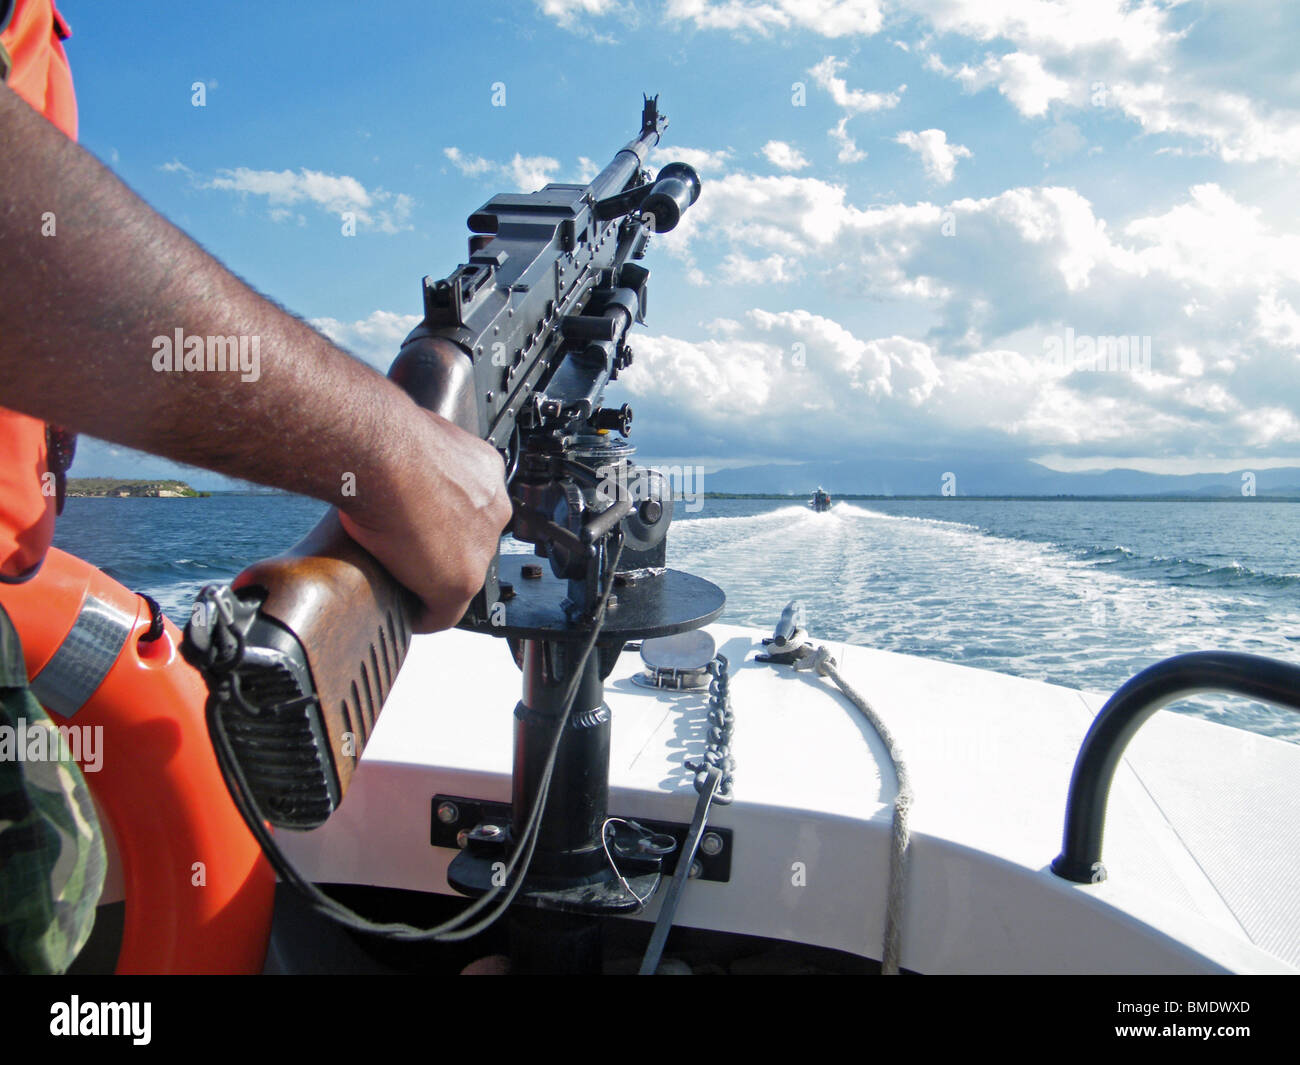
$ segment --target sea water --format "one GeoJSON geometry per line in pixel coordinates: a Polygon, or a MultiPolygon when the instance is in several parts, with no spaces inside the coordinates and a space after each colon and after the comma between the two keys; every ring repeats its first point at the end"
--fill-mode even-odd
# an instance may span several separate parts
{"type": "MultiPolygon", "coordinates": [[[[839,502],[827,513],[816,514],[801,501],[706,499],[698,513],[679,513],[670,533],[669,564],[721,584],[729,598],[722,620],[769,631],[789,598],[803,599],[813,635],[828,643],[851,643],[954,662],[1099,692],[1110,692],[1139,670],[1174,653],[1211,649],[1242,651],[1300,663],[1300,504],[1261,502],[1000,501],[958,499],[839,502]]],[[[54,543],[100,566],[130,588],[155,596],[172,619],[183,624],[196,591],[207,582],[228,580],[253,561],[282,551],[308,530],[325,510],[315,501],[280,495],[219,495],[203,499],[69,499],[54,543]]],[[[1231,697],[1203,697],[1173,708],[1300,743],[1300,714],[1231,697]]],[[[506,541],[504,551],[529,551],[530,547],[506,541]]]]}

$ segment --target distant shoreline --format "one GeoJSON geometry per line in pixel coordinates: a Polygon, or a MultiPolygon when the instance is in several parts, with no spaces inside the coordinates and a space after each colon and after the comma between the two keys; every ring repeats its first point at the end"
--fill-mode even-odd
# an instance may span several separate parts
{"type": "MultiPolygon", "coordinates": [[[[993,495],[882,494],[832,493],[832,501],[935,501],[944,503],[1018,501],[1063,502],[1134,502],[1225,503],[1300,503],[1300,495],[1191,495],[1173,494],[1151,495],[1076,495],[1070,494],[1036,495],[997,494],[993,495]]],[[[66,493],[69,498],[206,498],[214,496],[289,496],[293,494],[274,489],[198,491],[182,480],[133,480],[102,478],[69,478],[66,493]]],[[[812,493],[748,493],[704,492],[702,498],[716,500],[768,500],[805,503],[812,493]]]]}
{"type": "Polygon", "coordinates": [[[70,498],[198,498],[209,497],[211,493],[196,490],[181,480],[125,480],[105,478],[68,478],[66,494],[70,498]]]}
{"type": "MultiPolygon", "coordinates": [[[[1300,503],[1300,496],[1289,495],[1279,496],[1260,495],[1250,496],[1164,495],[1080,495],[1066,494],[1044,495],[922,495],[900,494],[894,495],[832,494],[832,501],[910,501],[973,502],[1003,501],[1106,502],[1183,502],[1206,503],[1252,503],[1261,502],[1300,503]]],[[[806,502],[812,493],[786,494],[704,492],[705,499],[776,500],[806,502]]]]}

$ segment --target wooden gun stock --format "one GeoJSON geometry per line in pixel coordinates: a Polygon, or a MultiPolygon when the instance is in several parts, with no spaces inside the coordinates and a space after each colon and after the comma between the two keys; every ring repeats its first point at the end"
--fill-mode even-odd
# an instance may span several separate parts
{"type": "MultiPolygon", "coordinates": [[[[337,510],[331,510],[311,532],[285,554],[251,565],[231,585],[240,601],[257,603],[257,613],[246,628],[237,697],[226,699],[221,715],[233,748],[263,815],[278,827],[305,829],[322,825],[342,800],[409,648],[418,601],[342,529],[337,510]]],[[[462,348],[443,339],[417,333],[407,340],[388,375],[422,406],[481,436],[483,431],[475,399],[472,362],[462,348]]]]}

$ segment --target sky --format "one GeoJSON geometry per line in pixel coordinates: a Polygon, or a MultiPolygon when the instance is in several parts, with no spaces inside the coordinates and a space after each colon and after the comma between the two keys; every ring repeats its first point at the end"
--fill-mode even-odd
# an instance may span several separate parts
{"type": "MultiPolygon", "coordinates": [[[[632,337],[635,361],[607,397],[634,407],[641,460],[721,466],[843,457],[1032,459],[1067,470],[1127,466],[1167,473],[1300,464],[1300,238],[1295,175],[1300,159],[1300,4],[1083,0],[481,0],[472,3],[260,0],[189,5],[148,1],[63,0],[84,144],[150,203],[256,288],[383,372],[420,316],[420,278],[447,275],[465,258],[466,216],[496,193],[589,179],[638,128],[642,92],[657,93],[671,124],[653,165],[679,159],[698,167],[704,191],[677,229],[652,240],[648,324],[632,337]]],[[[73,475],[162,476],[180,468],[86,441],[73,475]]]]}

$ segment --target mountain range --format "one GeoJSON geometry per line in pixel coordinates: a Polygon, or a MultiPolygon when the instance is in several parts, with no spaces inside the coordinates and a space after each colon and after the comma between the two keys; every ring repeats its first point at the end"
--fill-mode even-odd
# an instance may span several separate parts
{"type": "Polygon", "coordinates": [[[1129,469],[1071,472],[1056,471],[1033,461],[971,458],[960,462],[916,459],[852,459],[784,465],[757,465],[719,470],[705,477],[705,489],[710,492],[735,493],[809,493],[820,484],[834,495],[1081,496],[1196,496],[1229,498],[1250,495],[1300,497],[1300,467],[1281,467],[1251,471],[1247,468],[1230,473],[1158,474],[1129,469]],[[1254,492],[1242,491],[1253,482],[1254,492]]]}

